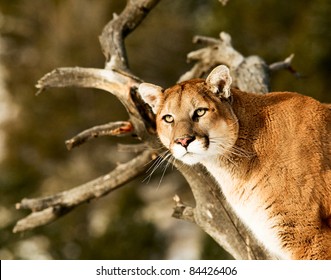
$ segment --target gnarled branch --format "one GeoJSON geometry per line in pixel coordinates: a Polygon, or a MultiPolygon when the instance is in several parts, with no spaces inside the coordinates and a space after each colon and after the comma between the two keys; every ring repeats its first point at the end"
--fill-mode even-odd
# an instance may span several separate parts
{"type": "Polygon", "coordinates": [[[268,67],[264,61],[260,57],[254,56],[245,57],[235,49],[233,48],[230,35],[225,32],[221,32],[218,39],[201,36],[195,36],[193,42],[205,45],[203,48],[189,53],[187,56],[187,61],[197,61],[191,69],[180,77],[179,81],[182,81],[194,78],[201,77],[217,65],[222,64],[227,65],[230,69],[234,78],[233,85],[244,91],[251,92],[264,93],[268,92],[269,84],[269,78],[268,67]]]}
{"type": "Polygon", "coordinates": [[[129,120],[134,128],[137,135],[143,139],[150,139],[149,133],[153,132],[153,125],[150,124],[141,117],[141,114],[149,115],[140,108],[147,108],[135,93],[136,89],[141,81],[137,77],[122,71],[102,69],[76,67],[72,68],[68,68],[58,68],[47,74],[39,80],[36,86],[39,89],[37,94],[39,94],[48,88],[57,87],[72,87],[95,88],[106,91],[116,96],[122,103],[126,109],[129,115],[129,120]],[[145,130],[147,126],[148,131],[145,130]],[[138,107],[139,103],[141,107],[138,107]]]}

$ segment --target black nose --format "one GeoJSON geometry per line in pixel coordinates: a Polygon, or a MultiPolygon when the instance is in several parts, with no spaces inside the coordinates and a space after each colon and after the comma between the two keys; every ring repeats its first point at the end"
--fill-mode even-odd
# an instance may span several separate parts
{"type": "Polygon", "coordinates": [[[195,140],[195,136],[185,135],[185,136],[177,138],[175,141],[176,144],[180,144],[181,145],[185,148],[187,148],[187,147],[191,142],[195,140]]]}

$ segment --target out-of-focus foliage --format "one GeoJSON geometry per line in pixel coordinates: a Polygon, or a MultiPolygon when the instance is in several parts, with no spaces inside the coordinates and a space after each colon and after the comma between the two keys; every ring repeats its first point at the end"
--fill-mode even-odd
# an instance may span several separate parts
{"type": "MultiPolygon", "coordinates": [[[[170,184],[161,183],[158,188],[160,174],[153,175],[151,183],[153,196],[146,200],[148,185],[139,178],[124,188],[104,198],[81,207],[55,223],[25,234],[12,234],[11,230],[16,220],[25,213],[15,211],[14,206],[21,198],[51,194],[75,186],[99,176],[115,167],[117,162],[126,162],[133,155],[118,152],[116,148],[117,139],[99,139],[69,153],[62,142],[85,128],[110,121],[127,119],[125,111],[114,97],[101,91],[82,89],[52,89],[38,97],[34,97],[36,81],[46,73],[57,67],[68,66],[103,67],[104,61],[97,37],[114,12],[119,13],[127,1],[47,0],[0,0],[0,62],[3,69],[0,73],[0,81],[5,80],[5,88],[0,88],[0,105],[12,106],[8,114],[14,116],[7,122],[0,121],[0,138],[6,136],[5,156],[0,164],[0,258],[26,259],[31,258],[70,259],[153,259],[173,257],[169,252],[176,230],[186,223],[171,218],[172,196],[177,192],[190,199],[182,179],[176,175],[170,184]],[[167,215],[158,216],[159,225],[153,218],[146,218],[145,209],[162,199],[162,209],[169,209],[167,215]]],[[[245,55],[259,54],[268,64],[282,59],[295,52],[294,68],[305,76],[299,80],[286,71],[272,74],[272,89],[298,91],[326,102],[331,102],[328,86],[331,72],[331,18],[331,4],[329,0],[301,1],[251,0],[230,0],[225,8],[216,0],[162,0],[138,29],[127,38],[128,55],[133,72],[147,81],[169,87],[190,65],[185,64],[186,54],[197,47],[190,42],[195,34],[218,37],[220,30],[231,34],[234,46],[245,55]]],[[[224,254],[215,254],[215,244],[208,241],[201,258],[225,258],[224,254]]],[[[193,246],[201,247],[204,237],[200,237],[193,246]]]]}

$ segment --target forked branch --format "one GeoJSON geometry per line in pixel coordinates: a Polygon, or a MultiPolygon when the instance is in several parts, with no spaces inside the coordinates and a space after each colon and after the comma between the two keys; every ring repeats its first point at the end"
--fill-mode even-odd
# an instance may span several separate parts
{"type": "Polygon", "coordinates": [[[138,86],[141,81],[136,77],[128,73],[122,71],[101,69],[75,67],[73,68],[58,68],[47,74],[39,80],[36,86],[39,89],[37,93],[38,95],[48,88],[59,87],[77,87],[101,89],[114,95],[120,100],[127,111],[129,115],[129,121],[132,125],[132,130],[134,126],[135,133],[142,139],[150,138],[149,134],[152,130],[146,131],[146,127],[148,128],[152,127],[141,116],[140,114],[149,115],[146,106],[137,96],[135,93],[138,86]]]}
{"type": "Polygon", "coordinates": [[[232,46],[232,40],[230,35],[225,32],[221,32],[218,39],[201,36],[195,36],[193,42],[204,45],[205,47],[189,53],[187,57],[188,62],[195,61],[194,65],[190,70],[180,77],[180,81],[182,81],[198,77],[203,77],[204,74],[208,73],[211,69],[220,64],[226,64],[230,69],[234,78],[233,85],[244,91],[263,93],[268,92],[269,84],[268,66],[266,64],[260,57],[254,56],[245,57],[232,46]]]}
{"type": "Polygon", "coordinates": [[[106,69],[120,69],[129,72],[128,61],[124,41],[125,37],[137,27],[147,15],[150,11],[161,0],[128,0],[126,7],[120,15],[114,14],[114,18],[105,26],[101,35],[99,39],[101,44],[102,50],[106,58],[106,69]]]}

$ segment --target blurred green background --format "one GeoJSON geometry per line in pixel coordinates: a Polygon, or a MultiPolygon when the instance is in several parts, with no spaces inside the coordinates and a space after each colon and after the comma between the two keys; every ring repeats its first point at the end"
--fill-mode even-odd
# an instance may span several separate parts
{"type": "MultiPolygon", "coordinates": [[[[104,92],[90,89],[51,89],[36,98],[34,86],[39,78],[56,67],[69,66],[96,67],[103,68],[104,62],[98,39],[103,27],[112,17],[112,13],[120,13],[126,2],[121,0],[100,0],[96,1],[80,0],[0,0],[0,248],[0,259],[195,259],[230,258],[219,247],[196,226],[171,218],[173,204],[172,197],[177,193],[190,203],[192,198],[183,178],[171,167],[160,184],[162,168],[148,182],[142,182],[149,174],[144,175],[121,189],[103,198],[80,207],[54,223],[23,234],[13,234],[12,229],[16,221],[28,212],[15,210],[15,203],[26,197],[34,197],[52,194],[78,185],[110,171],[117,163],[129,160],[134,155],[117,151],[116,143],[129,143],[134,140],[105,138],[92,141],[68,153],[63,142],[79,132],[94,125],[127,118],[125,111],[114,97],[104,92]]],[[[231,34],[235,48],[246,56],[255,54],[261,56],[268,63],[282,60],[295,52],[293,67],[305,77],[299,80],[287,71],[272,74],[271,90],[289,90],[312,96],[324,102],[331,102],[329,79],[331,72],[331,2],[327,0],[304,1],[248,0],[230,0],[225,8],[216,0],[162,0],[133,34],[126,39],[130,65],[134,73],[145,80],[166,87],[172,85],[191,65],[186,64],[186,53],[197,48],[191,43],[193,35],[217,36],[222,30],[231,34]]]]}

